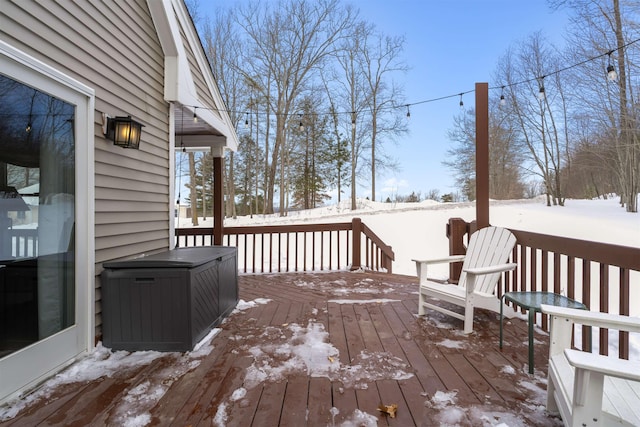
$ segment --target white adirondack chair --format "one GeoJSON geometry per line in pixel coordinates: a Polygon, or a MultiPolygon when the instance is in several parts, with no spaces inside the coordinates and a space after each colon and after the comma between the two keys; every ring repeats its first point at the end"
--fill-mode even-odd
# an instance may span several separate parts
{"type": "Polygon", "coordinates": [[[565,426],[640,426],[640,361],[619,359],[615,356],[606,356],[571,349],[571,339],[574,323],[630,332],[640,332],[640,318],[561,307],[541,305],[542,312],[550,315],[550,338],[547,395],[547,410],[553,413],[560,413],[565,426]]]}
{"type": "MultiPolygon", "coordinates": [[[[515,269],[516,263],[507,263],[508,258],[516,243],[516,238],[509,230],[497,227],[485,227],[472,234],[469,241],[466,255],[457,255],[431,260],[418,260],[414,259],[419,279],[419,315],[425,315],[425,307],[439,311],[464,321],[464,333],[472,333],[473,327],[474,307],[478,307],[488,309],[498,313],[502,302],[495,293],[496,286],[502,272],[515,269]],[[439,263],[447,263],[463,261],[462,271],[458,284],[441,283],[430,280],[427,275],[429,265],[439,263]],[[432,302],[429,298],[435,298],[464,308],[464,314],[459,313],[432,302]]],[[[515,314],[512,308],[504,306],[504,313],[507,317],[511,317],[515,314]]]]}

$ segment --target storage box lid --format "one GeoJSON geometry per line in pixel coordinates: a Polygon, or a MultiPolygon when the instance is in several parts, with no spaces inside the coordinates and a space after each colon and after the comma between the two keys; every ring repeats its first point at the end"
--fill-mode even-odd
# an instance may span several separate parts
{"type": "Polygon", "coordinates": [[[103,268],[108,269],[143,268],[193,268],[211,261],[218,260],[236,253],[236,247],[216,246],[208,246],[210,247],[179,248],[151,255],[129,260],[113,261],[104,263],[103,268]]]}

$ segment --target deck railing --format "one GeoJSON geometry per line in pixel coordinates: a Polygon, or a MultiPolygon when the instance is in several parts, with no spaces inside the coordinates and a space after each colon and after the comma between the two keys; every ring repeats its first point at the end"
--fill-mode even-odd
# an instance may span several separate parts
{"type": "Polygon", "coordinates": [[[12,257],[17,258],[36,257],[38,254],[38,229],[25,229],[16,228],[8,230],[8,234],[10,242],[11,252],[12,257]]]}
{"type": "MultiPolygon", "coordinates": [[[[301,271],[314,271],[347,269],[356,270],[362,268],[391,273],[395,255],[391,247],[387,245],[368,227],[357,217],[350,222],[338,223],[257,226],[224,227],[223,245],[234,246],[238,248],[238,265],[241,272],[267,273],[301,271]]],[[[176,247],[204,246],[213,244],[213,228],[176,228],[176,247]]]]}
{"type": "MultiPolygon", "coordinates": [[[[511,261],[517,263],[518,267],[504,276],[498,293],[510,291],[546,291],[562,294],[583,303],[592,311],[629,315],[631,310],[631,301],[640,304],[640,248],[580,240],[511,229],[517,240],[517,244],[511,256],[511,261]]],[[[451,254],[460,254],[469,231],[474,229],[472,225],[459,218],[451,218],[447,227],[451,254]]],[[[628,359],[629,355],[629,333],[620,332],[618,338],[618,357],[628,359]]],[[[609,351],[609,331],[601,327],[597,340],[599,352],[606,355],[609,351]]],[[[592,351],[591,332],[590,327],[583,327],[581,335],[581,349],[592,351]]],[[[542,314],[540,324],[544,330],[548,330],[548,317],[542,314]]]]}

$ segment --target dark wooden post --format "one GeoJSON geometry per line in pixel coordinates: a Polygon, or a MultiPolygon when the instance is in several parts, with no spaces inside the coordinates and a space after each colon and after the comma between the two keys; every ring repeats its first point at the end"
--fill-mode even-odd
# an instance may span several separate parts
{"type": "Polygon", "coordinates": [[[222,245],[223,239],[224,198],[223,193],[223,158],[220,156],[213,156],[213,163],[213,221],[214,225],[213,234],[213,241],[214,245],[222,245]]]}
{"type": "Polygon", "coordinates": [[[489,124],[488,101],[488,83],[476,83],[475,88],[476,126],[476,217],[478,229],[484,228],[489,226],[489,124]]]}
{"type": "MultiPolygon", "coordinates": [[[[466,254],[466,247],[464,244],[464,237],[468,230],[468,224],[461,218],[450,218],[445,231],[449,241],[449,255],[462,255],[466,254]]],[[[462,267],[462,262],[449,263],[449,283],[458,283],[462,267]]]]}
{"type": "Polygon", "coordinates": [[[361,241],[362,227],[362,223],[360,218],[352,218],[352,249],[353,247],[352,256],[352,261],[351,270],[357,270],[361,268],[361,241]]]}

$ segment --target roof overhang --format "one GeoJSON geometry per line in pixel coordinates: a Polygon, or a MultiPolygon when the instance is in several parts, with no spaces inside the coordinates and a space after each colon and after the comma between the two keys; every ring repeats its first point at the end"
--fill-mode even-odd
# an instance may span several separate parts
{"type": "MultiPolygon", "coordinates": [[[[219,137],[215,145],[222,144],[222,147],[233,151],[237,150],[238,138],[210,67],[199,38],[183,0],[146,0],[164,53],[165,72],[164,99],[176,105],[175,114],[175,123],[176,135],[183,135],[182,143],[186,145],[186,136],[191,135],[211,137],[219,137]],[[197,86],[192,74],[195,69],[203,78],[206,85],[207,95],[214,105],[206,106],[211,103],[203,100],[198,92],[197,86]],[[196,62],[190,66],[187,52],[191,53],[196,62]],[[194,112],[198,118],[197,123],[193,121],[194,112]]],[[[176,140],[176,146],[180,141],[179,136],[176,140]]]]}

